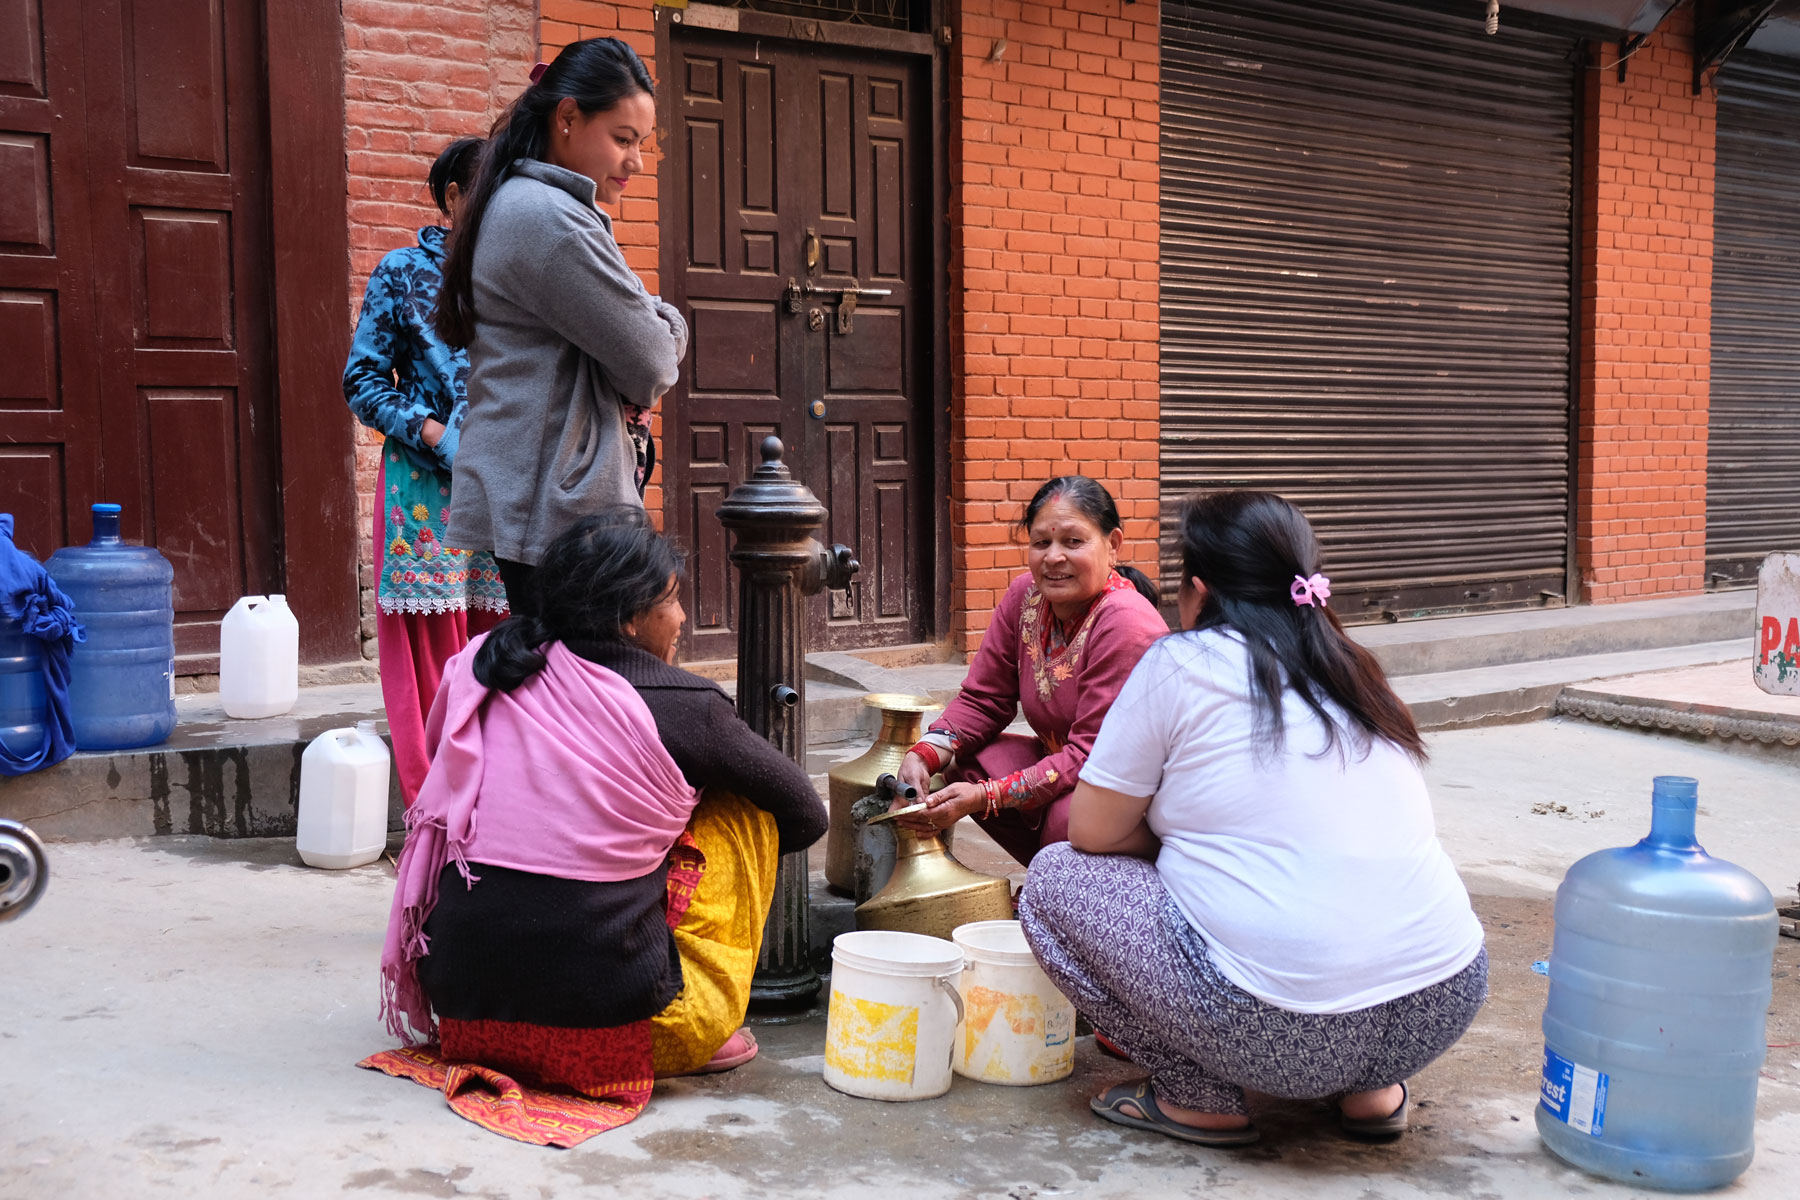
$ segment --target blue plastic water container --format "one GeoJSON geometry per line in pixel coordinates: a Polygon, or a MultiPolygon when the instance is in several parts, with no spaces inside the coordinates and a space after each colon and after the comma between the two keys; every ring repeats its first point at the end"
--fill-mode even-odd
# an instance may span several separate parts
{"type": "Polygon", "coordinates": [[[1668,1190],[1698,1191],[1727,1185],[1747,1168],[1754,1154],[1754,1117],[1778,924],[1773,898],[1761,881],[1740,867],[1707,855],[1695,839],[1697,781],[1679,776],[1654,779],[1651,832],[1635,846],[1599,851],[1574,864],[1557,891],[1548,1001],[1543,1021],[1545,1060],[1535,1124],[1549,1149],[1574,1166],[1620,1181],[1668,1190]]]}
{"type": "Polygon", "coordinates": [[[88,639],[72,652],[69,700],[76,745],[82,751],[125,749],[163,743],[175,727],[172,565],[154,549],[121,542],[119,504],[93,505],[93,537],[89,544],[59,549],[44,565],[53,579],[72,600],[76,617],[85,625],[88,639]]]}
{"type": "Polygon", "coordinates": [[[25,635],[16,622],[0,618],[0,744],[11,754],[22,757],[37,753],[44,744],[47,703],[39,640],[25,635]]]}

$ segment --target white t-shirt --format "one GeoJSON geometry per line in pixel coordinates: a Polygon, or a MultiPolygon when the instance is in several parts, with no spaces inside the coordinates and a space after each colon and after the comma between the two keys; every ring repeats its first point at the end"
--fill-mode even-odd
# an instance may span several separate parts
{"type": "Polygon", "coordinates": [[[1285,1010],[1314,1013],[1351,1012],[1406,995],[1456,975],[1480,953],[1484,935],[1457,873],[1437,839],[1429,799],[1419,768],[1402,749],[1374,738],[1363,756],[1353,743],[1313,758],[1325,745],[1325,726],[1291,689],[1284,693],[1285,742],[1279,752],[1254,740],[1247,651],[1236,631],[1210,630],[1167,637],[1153,645],[1132,673],[1109,712],[1081,775],[1084,782],[1137,797],[1151,796],[1148,825],[1162,840],[1157,870],[1178,905],[1206,941],[1217,969],[1245,991],[1285,1010]]]}

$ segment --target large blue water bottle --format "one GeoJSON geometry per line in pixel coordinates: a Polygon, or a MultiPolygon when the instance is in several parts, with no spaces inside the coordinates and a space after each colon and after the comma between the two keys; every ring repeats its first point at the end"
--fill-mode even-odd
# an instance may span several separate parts
{"type": "Polygon", "coordinates": [[[12,755],[25,756],[39,752],[44,744],[47,707],[39,641],[24,634],[17,623],[0,616],[0,747],[12,755]]]}
{"type": "Polygon", "coordinates": [[[1744,869],[1707,855],[1695,839],[1697,781],[1677,776],[1654,779],[1651,832],[1635,846],[1594,852],[1572,866],[1557,892],[1548,1002],[1542,1024],[1546,1049],[1536,1124],[1549,1149],[1573,1165],[1616,1180],[1669,1190],[1696,1191],[1722,1186],[1746,1170],[1754,1154],[1754,1116],[1778,923],[1772,896],[1763,883],[1744,869]]]}
{"type": "Polygon", "coordinates": [[[76,745],[82,751],[125,749],[164,742],[175,727],[172,565],[155,549],[121,542],[119,504],[93,505],[93,535],[90,544],[59,549],[44,565],[53,579],[71,598],[77,616],[87,628],[87,639],[72,654],[69,698],[76,745]]]}

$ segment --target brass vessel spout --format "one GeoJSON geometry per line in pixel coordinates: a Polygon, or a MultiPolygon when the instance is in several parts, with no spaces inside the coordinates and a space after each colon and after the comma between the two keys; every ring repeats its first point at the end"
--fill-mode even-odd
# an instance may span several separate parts
{"type": "MultiPolygon", "coordinates": [[[[940,832],[921,836],[896,823],[897,852],[893,874],[882,891],[855,909],[858,930],[896,930],[949,939],[954,928],[973,921],[1011,919],[1014,914],[1009,880],[970,870],[951,855],[940,832]]],[[[899,785],[891,776],[883,775],[878,790],[891,796],[899,785]]],[[[880,822],[922,808],[922,804],[871,818],[880,822]]]]}

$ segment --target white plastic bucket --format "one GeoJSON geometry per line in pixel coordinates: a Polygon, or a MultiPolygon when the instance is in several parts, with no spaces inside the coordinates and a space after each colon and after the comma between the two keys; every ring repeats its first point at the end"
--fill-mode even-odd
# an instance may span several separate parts
{"type": "Polygon", "coordinates": [[[1035,960],[1018,920],[990,920],[961,925],[952,932],[953,943],[962,951],[966,963],[957,985],[963,999],[964,1019],[955,1042],[954,1067],[956,1073],[981,1082],[1009,1085],[1032,1085],[1060,1080],[1072,1074],[1074,1006],[1056,989],[1035,960]]]}
{"type": "Polygon", "coordinates": [[[291,711],[298,699],[298,624],[283,595],[242,597],[223,618],[220,629],[220,699],[228,717],[246,719],[276,716],[291,711]]]}
{"type": "Polygon", "coordinates": [[[388,823],[389,755],[371,720],[353,727],[330,730],[313,740],[302,756],[296,839],[296,849],[306,865],[331,869],[353,868],[375,861],[385,850],[388,823]]]}
{"type": "Polygon", "coordinates": [[[856,931],[839,935],[833,940],[833,966],[823,1078],[830,1087],[854,1096],[893,1101],[924,1099],[944,1094],[952,1084],[951,1055],[962,1004],[953,982],[963,967],[963,953],[944,939],[897,931],[856,931]]]}

